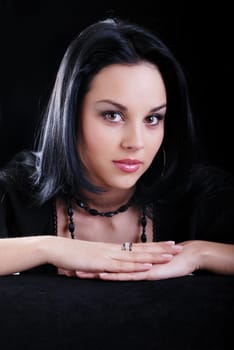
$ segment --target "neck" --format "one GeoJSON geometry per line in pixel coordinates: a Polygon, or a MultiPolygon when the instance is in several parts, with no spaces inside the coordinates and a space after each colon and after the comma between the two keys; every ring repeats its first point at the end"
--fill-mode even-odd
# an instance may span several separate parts
{"type": "Polygon", "coordinates": [[[135,188],[128,190],[116,190],[103,192],[98,194],[88,193],[84,193],[85,202],[90,208],[94,208],[100,211],[106,211],[115,210],[121,206],[126,204],[131,198],[134,194],[135,188]]]}

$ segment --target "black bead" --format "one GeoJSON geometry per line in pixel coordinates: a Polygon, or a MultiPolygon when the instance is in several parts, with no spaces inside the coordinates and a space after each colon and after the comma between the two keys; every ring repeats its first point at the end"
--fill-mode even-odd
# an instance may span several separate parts
{"type": "Polygon", "coordinates": [[[77,203],[80,208],[84,209],[90,214],[94,216],[96,216],[98,215],[102,217],[111,217],[119,213],[121,213],[127,211],[131,204],[132,204],[133,200],[131,199],[128,203],[122,206],[118,209],[114,211],[106,212],[99,212],[98,210],[90,208],[83,202],[79,200],[76,200],[77,203]]]}
{"type": "Polygon", "coordinates": [[[81,201],[77,201],[77,203],[80,207],[81,208],[85,208],[85,204],[81,201]]]}
{"type": "Polygon", "coordinates": [[[124,212],[128,209],[129,205],[128,204],[121,206],[118,210],[118,212],[124,212]]]}
{"type": "Polygon", "coordinates": [[[112,211],[104,213],[103,212],[103,216],[108,217],[112,217],[117,213],[115,212],[110,212],[112,211]]]}
{"type": "Polygon", "coordinates": [[[95,209],[88,209],[88,211],[91,215],[95,216],[99,215],[99,212],[95,209]]]}
{"type": "Polygon", "coordinates": [[[69,216],[73,216],[74,212],[72,207],[68,207],[68,211],[67,211],[69,216]]]}
{"type": "Polygon", "coordinates": [[[70,233],[73,233],[75,230],[75,226],[73,222],[70,222],[68,226],[70,233]]]}
{"type": "Polygon", "coordinates": [[[143,232],[141,236],[141,241],[144,243],[148,242],[147,241],[147,237],[145,233],[143,232]]]}
{"type": "Polygon", "coordinates": [[[146,218],[144,215],[141,219],[141,224],[144,228],[146,226],[147,222],[146,218]]]}

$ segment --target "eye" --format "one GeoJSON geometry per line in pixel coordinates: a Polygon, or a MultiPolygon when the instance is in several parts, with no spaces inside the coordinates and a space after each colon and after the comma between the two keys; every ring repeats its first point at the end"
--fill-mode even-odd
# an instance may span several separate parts
{"type": "Polygon", "coordinates": [[[160,120],[164,119],[163,118],[163,116],[159,114],[154,114],[156,115],[151,115],[146,117],[145,119],[145,123],[151,126],[155,126],[159,124],[160,120]]]}
{"type": "Polygon", "coordinates": [[[104,119],[105,119],[111,122],[116,123],[121,122],[123,119],[122,115],[121,114],[121,113],[114,111],[106,111],[101,113],[104,119]]]}

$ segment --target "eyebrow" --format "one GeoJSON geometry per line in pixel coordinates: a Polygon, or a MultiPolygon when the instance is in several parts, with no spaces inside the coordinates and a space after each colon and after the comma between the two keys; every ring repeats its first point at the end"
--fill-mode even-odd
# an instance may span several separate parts
{"type": "MultiPolygon", "coordinates": [[[[111,100],[106,99],[104,100],[98,100],[97,103],[106,103],[111,104],[119,109],[123,111],[127,111],[127,107],[126,107],[123,105],[118,103],[111,100]]],[[[154,108],[149,111],[149,113],[155,112],[162,109],[163,108],[164,108],[168,105],[165,103],[161,105],[154,108]]]]}

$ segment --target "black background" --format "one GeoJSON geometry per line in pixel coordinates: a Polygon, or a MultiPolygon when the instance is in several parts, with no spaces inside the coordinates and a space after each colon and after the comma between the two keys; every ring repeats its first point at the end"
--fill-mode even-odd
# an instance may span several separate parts
{"type": "Polygon", "coordinates": [[[90,2],[77,0],[51,1],[26,1],[0,0],[0,128],[0,165],[4,164],[17,152],[23,149],[32,147],[35,131],[39,122],[42,111],[52,87],[58,66],[69,43],[83,28],[97,20],[103,19],[109,15],[121,17],[140,24],[158,33],[174,53],[177,58],[182,64],[188,81],[192,105],[195,115],[200,126],[202,139],[206,147],[210,160],[234,173],[234,167],[232,154],[233,144],[232,120],[233,116],[232,110],[233,96],[233,21],[230,1],[225,2],[187,1],[142,1],[138,3],[127,1],[122,3],[118,1],[94,1],[90,2]]]}

